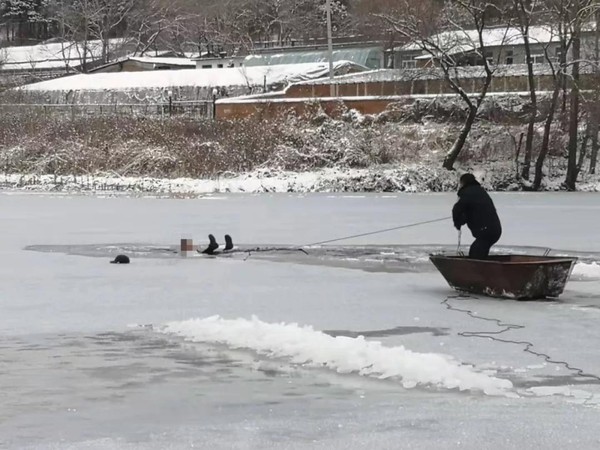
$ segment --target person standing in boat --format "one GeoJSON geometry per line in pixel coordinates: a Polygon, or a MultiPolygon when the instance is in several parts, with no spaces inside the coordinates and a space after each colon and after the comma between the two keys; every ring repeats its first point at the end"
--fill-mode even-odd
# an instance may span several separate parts
{"type": "Polygon", "coordinates": [[[502,232],[501,224],[494,203],[488,194],[476,179],[473,174],[468,173],[461,176],[460,181],[460,187],[458,193],[459,201],[453,206],[453,220],[455,228],[460,230],[462,226],[466,224],[470,230],[475,240],[470,248],[469,257],[475,259],[485,259],[488,257],[491,247],[500,239],[502,232]]]}

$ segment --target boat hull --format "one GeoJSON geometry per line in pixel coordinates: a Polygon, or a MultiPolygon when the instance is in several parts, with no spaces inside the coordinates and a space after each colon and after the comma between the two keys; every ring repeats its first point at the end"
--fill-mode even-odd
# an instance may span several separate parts
{"type": "Polygon", "coordinates": [[[494,255],[485,260],[479,260],[458,256],[431,255],[430,259],[451,287],[459,291],[485,295],[493,297],[527,300],[550,298],[556,298],[562,294],[577,258],[529,256],[523,255],[494,255]]]}

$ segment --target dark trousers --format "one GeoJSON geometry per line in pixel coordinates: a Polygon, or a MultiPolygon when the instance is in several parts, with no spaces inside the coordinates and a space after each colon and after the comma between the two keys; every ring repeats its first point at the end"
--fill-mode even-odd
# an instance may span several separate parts
{"type": "Polygon", "coordinates": [[[490,250],[493,245],[500,239],[500,235],[496,234],[489,234],[477,237],[473,243],[470,248],[469,254],[469,258],[476,259],[486,259],[489,255],[490,250]]]}

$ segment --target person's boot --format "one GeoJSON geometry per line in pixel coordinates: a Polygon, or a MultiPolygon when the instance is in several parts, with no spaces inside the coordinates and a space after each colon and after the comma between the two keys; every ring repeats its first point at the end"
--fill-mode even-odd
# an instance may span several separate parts
{"type": "Polygon", "coordinates": [[[230,235],[226,235],[224,236],[225,242],[225,246],[224,251],[229,251],[233,249],[234,247],[232,239],[230,235]]]}
{"type": "Polygon", "coordinates": [[[205,254],[212,255],[218,249],[219,245],[216,241],[215,237],[211,234],[210,233],[208,237],[209,239],[209,244],[207,248],[200,253],[205,254]]]}

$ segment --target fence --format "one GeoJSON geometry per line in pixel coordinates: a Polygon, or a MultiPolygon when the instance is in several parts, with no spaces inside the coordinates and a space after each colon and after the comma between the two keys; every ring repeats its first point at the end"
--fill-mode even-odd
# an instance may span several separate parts
{"type": "Polygon", "coordinates": [[[22,113],[34,113],[50,117],[96,117],[100,116],[135,117],[158,117],[181,116],[192,118],[214,118],[214,101],[172,101],[157,103],[103,104],[45,104],[11,103],[0,104],[0,110],[1,114],[22,113]]]}

